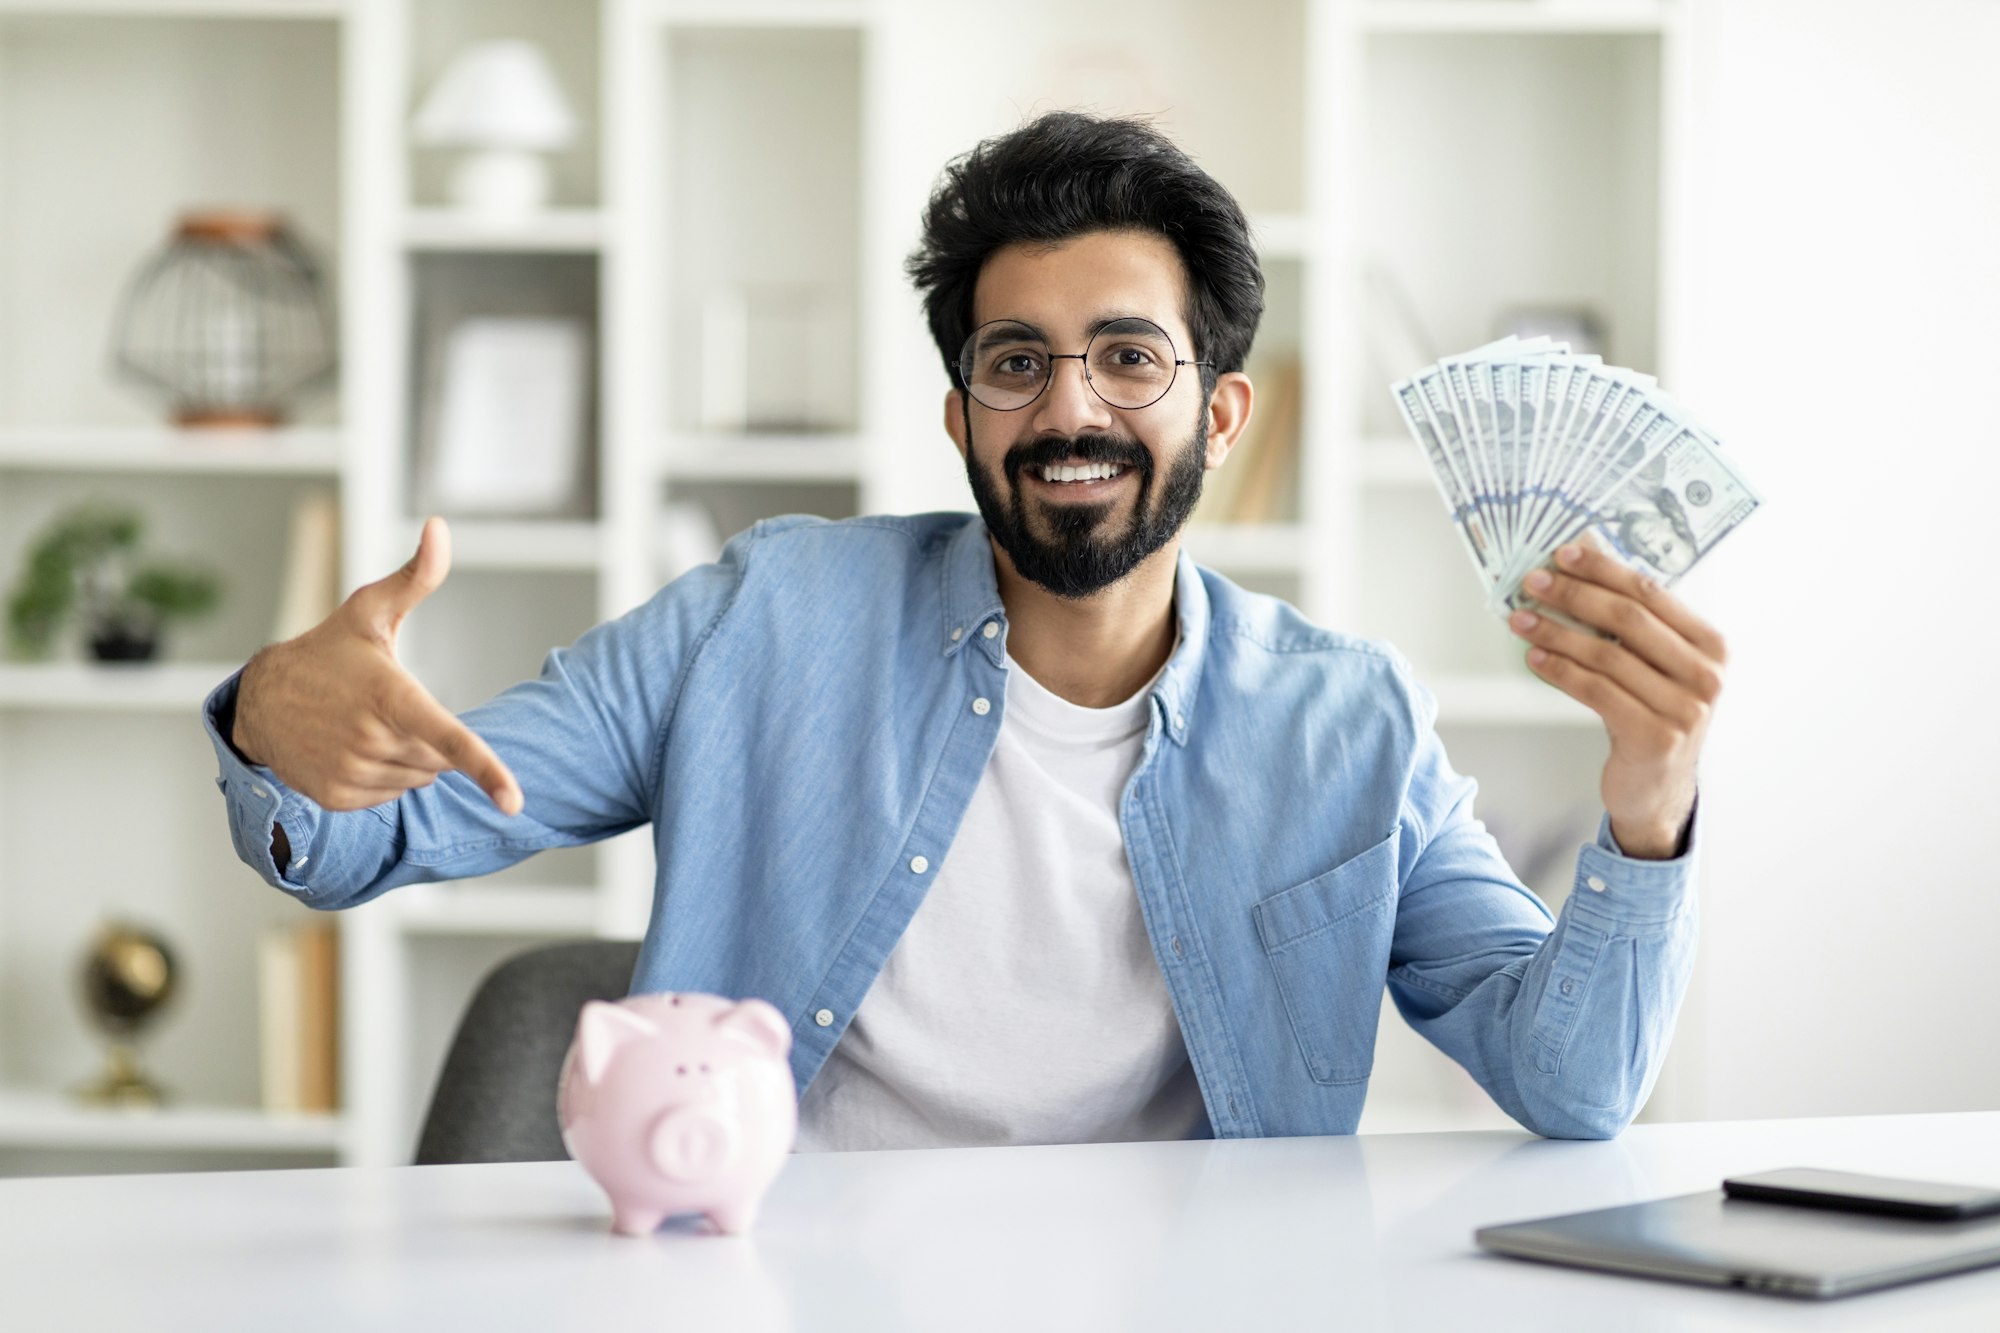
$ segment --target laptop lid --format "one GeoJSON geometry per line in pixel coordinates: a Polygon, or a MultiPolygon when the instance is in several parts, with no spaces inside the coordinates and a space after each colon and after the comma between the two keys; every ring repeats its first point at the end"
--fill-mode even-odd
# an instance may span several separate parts
{"type": "Polygon", "coordinates": [[[2000,1263],[2000,1217],[1937,1221],[1862,1214],[1732,1198],[1715,1191],[1482,1228],[1474,1234],[1479,1246],[1497,1253],[1555,1263],[1807,1297],[1834,1297],[2000,1263]]]}

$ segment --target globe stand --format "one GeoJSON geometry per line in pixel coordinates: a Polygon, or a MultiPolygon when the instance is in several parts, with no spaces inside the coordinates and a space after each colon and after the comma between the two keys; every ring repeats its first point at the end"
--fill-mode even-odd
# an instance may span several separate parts
{"type": "Polygon", "coordinates": [[[136,1043],[128,1040],[113,1040],[108,1047],[106,1068],[96,1080],[75,1089],[76,1098],[89,1105],[134,1108],[159,1108],[165,1104],[166,1094],[163,1088],[139,1069],[136,1043]]]}

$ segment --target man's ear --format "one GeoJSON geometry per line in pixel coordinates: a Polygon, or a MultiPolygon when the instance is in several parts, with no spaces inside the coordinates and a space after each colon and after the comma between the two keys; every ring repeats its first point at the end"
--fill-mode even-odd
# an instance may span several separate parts
{"type": "Polygon", "coordinates": [[[1253,385],[1248,376],[1240,372],[1229,372],[1218,377],[1216,386],[1208,401],[1208,434],[1204,466],[1211,470],[1218,467],[1243,434],[1251,415],[1254,396],[1253,385]]]}
{"type": "Polygon", "coordinates": [[[944,397],[944,423],[947,433],[953,439],[963,462],[967,451],[967,406],[963,390],[952,388],[944,397]]]}

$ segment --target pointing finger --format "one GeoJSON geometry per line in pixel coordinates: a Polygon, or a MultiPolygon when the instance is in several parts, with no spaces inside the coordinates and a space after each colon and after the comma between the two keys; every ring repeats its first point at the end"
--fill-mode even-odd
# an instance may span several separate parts
{"type": "Polygon", "coordinates": [[[407,735],[432,747],[450,766],[466,774],[485,791],[499,809],[510,815],[518,815],[524,807],[524,799],[514,775],[487,743],[419,686],[400,697],[389,719],[407,735]]]}

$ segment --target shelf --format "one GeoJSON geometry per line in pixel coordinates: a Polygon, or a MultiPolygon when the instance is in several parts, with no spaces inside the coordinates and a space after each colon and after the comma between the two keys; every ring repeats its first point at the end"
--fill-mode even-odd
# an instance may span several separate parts
{"type": "Polygon", "coordinates": [[[1434,32],[1439,33],[1537,33],[1568,34],[1664,32],[1676,23],[1674,9],[1650,0],[1368,0],[1359,7],[1359,22],[1366,31],[1382,33],[1434,32]]]}
{"type": "MultiPolygon", "coordinates": [[[[446,516],[451,538],[453,568],[565,570],[596,572],[602,563],[602,536],[599,523],[588,520],[498,520],[446,516]]],[[[422,519],[404,522],[402,548],[415,551],[421,534],[422,519]]]]}
{"type": "Polygon", "coordinates": [[[17,16],[56,17],[112,16],[140,18],[153,17],[311,19],[327,19],[345,16],[349,0],[0,0],[0,18],[17,16]]]}
{"type": "Polygon", "coordinates": [[[1296,572],[1303,567],[1304,531],[1296,524],[1253,524],[1249,525],[1193,524],[1185,529],[1184,544],[1197,563],[1225,571],[1259,571],[1296,572]]]}
{"type": "Polygon", "coordinates": [[[422,251],[446,251],[556,253],[594,252],[603,248],[609,230],[607,217],[598,209],[555,209],[517,219],[493,219],[474,213],[439,208],[414,210],[406,215],[401,231],[406,248],[422,251]]]}
{"type": "Polygon", "coordinates": [[[810,481],[857,482],[859,477],[861,446],[857,437],[844,434],[811,435],[681,434],[669,439],[664,470],[669,479],[731,481],[810,481]]]}
{"type": "Polygon", "coordinates": [[[44,664],[0,663],[0,708],[178,712],[198,710],[207,695],[242,664],[238,663],[155,663],[101,664],[86,662],[56,662],[44,664]]]}
{"type": "Polygon", "coordinates": [[[1438,725],[1489,726],[1521,725],[1596,728],[1602,725],[1600,718],[1583,704],[1535,677],[1504,675],[1475,675],[1423,678],[1423,683],[1438,699],[1438,725]]]}
{"type": "Polygon", "coordinates": [[[0,427],[0,470],[148,473],[233,473],[245,475],[295,475],[333,478],[339,475],[343,436],[339,430],[312,428],[185,430],[170,427],[100,428],[54,427],[0,427]]]}
{"type": "Polygon", "coordinates": [[[598,893],[588,886],[539,886],[464,882],[408,885],[393,892],[385,901],[392,905],[394,918],[404,933],[420,935],[596,935],[598,893]]]}
{"type": "Polygon", "coordinates": [[[12,1148],[78,1149],[195,1149],[220,1151],[341,1152],[345,1125],[338,1113],[273,1113],[254,1108],[170,1106],[155,1110],[82,1107],[61,1093],[0,1088],[0,1146],[12,1148]]]}

